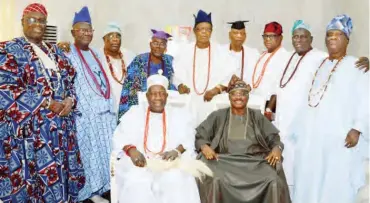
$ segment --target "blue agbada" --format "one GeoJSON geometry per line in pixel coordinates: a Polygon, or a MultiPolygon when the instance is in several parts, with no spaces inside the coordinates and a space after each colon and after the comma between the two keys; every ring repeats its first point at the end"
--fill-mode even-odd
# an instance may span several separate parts
{"type": "Polygon", "coordinates": [[[137,92],[143,91],[147,91],[147,79],[150,75],[157,74],[159,69],[163,69],[163,75],[170,81],[170,85],[169,89],[176,90],[176,86],[171,83],[174,73],[173,67],[172,65],[173,57],[169,55],[165,54],[162,57],[162,63],[156,64],[152,62],[149,63],[150,53],[145,53],[139,55],[135,57],[127,69],[127,76],[125,79],[122,90],[120,99],[118,117],[119,118],[129,110],[132,105],[138,105],[138,99],[137,92]]]}
{"type": "Polygon", "coordinates": [[[0,200],[5,203],[28,202],[32,203],[45,202],[49,203],[64,202],[77,202],[80,189],[84,186],[85,180],[76,134],[76,118],[79,114],[75,104],[72,108],[72,112],[63,118],[42,104],[49,98],[61,103],[65,98],[69,97],[78,105],[76,93],[74,86],[76,71],[64,54],[57,46],[46,43],[41,49],[56,64],[58,72],[50,67],[44,67],[40,58],[31,44],[21,36],[10,41],[0,43],[0,200]]]}

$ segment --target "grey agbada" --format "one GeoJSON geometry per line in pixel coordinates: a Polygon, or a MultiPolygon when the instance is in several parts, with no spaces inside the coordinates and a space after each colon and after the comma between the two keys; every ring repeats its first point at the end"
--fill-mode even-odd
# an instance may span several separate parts
{"type": "Polygon", "coordinates": [[[280,141],[279,132],[259,111],[251,109],[247,109],[247,113],[243,116],[233,115],[230,108],[226,108],[214,112],[202,123],[196,128],[196,149],[200,151],[202,145],[207,144],[218,153],[218,160],[207,160],[201,152],[200,159],[205,162],[214,174],[213,178],[207,177],[203,182],[198,184],[202,203],[236,203],[240,202],[247,203],[290,203],[289,191],[281,163],[278,163],[275,168],[269,165],[265,158],[273,147],[279,146],[283,149],[283,143],[280,141]],[[247,122],[247,128],[244,127],[247,122]]]}

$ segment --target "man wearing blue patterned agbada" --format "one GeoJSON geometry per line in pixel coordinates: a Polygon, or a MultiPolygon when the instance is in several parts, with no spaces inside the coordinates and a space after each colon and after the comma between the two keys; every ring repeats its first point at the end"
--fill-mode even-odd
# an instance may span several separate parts
{"type": "Polygon", "coordinates": [[[89,198],[94,202],[109,202],[100,196],[110,189],[110,183],[109,164],[111,149],[111,140],[116,121],[116,116],[108,77],[103,66],[103,58],[98,51],[89,47],[93,37],[93,33],[92,24],[89,11],[87,7],[83,7],[80,11],[76,13],[73,22],[72,34],[75,40],[74,44],[70,45],[70,53],[67,54],[77,71],[76,84],[75,84],[78,100],[78,109],[82,115],[77,118],[77,137],[81,152],[81,158],[84,166],[86,177],[86,182],[85,187],[79,192],[79,202],[89,198]]]}
{"type": "Polygon", "coordinates": [[[153,34],[152,39],[150,43],[150,52],[141,54],[135,57],[127,69],[127,76],[124,82],[120,100],[119,105],[118,119],[125,113],[129,110],[132,105],[138,105],[138,99],[137,92],[142,91],[146,92],[147,88],[146,80],[149,76],[153,74],[157,74],[159,69],[162,69],[164,75],[170,82],[170,89],[175,91],[176,87],[172,84],[172,80],[174,72],[172,64],[173,57],[163,53],[166,51],[168,38],[172,37],[170,34],[152,29],[153,34]]]}
{"type": "Polygon", "coordinates": [[[59,202],[77,202],[78,193],[84,185],[85,179],[76,136],[76,124],[75,119],[78,113],[76,109],[77,99],[74,87],[76,72],[61,50],[56,46],[42,41],[45,33],[47,20],[47,11],[43,5],[35,3],[27,6],[23,12],[22,23],[24,37],[19,37],[12,40],[0,43],[0,202],[12,203],[25,202],[37,203],[42,202],[52,203],[59,202]]]}

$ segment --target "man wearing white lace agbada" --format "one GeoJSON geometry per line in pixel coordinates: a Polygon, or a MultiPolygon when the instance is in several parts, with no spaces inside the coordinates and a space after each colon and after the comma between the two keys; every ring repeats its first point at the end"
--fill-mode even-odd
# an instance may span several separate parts
{"type": "Polygon", "coordinates": [[[119,202],[162,203],[172,202],[183,203],[200,203],[198,189],[194,178],[191,173],[186,173],[185,164],[180,163],[185,161],[187,166],[195,167],[199,162],[195,160],[194,144],[195,134],[195,129],[191,117],[185,109],[166,105],[168,94],[166,89],[169,83],[166,77],[159,75],[152,75],[147,79],[148,90],[146,94],[148,105],[141,104],[134,106],[125,114],[121,117],[120,122],[114,134],[114,148],[113,155],[118,154],[117,158],[119,158],[115,166],[119,202]]]}

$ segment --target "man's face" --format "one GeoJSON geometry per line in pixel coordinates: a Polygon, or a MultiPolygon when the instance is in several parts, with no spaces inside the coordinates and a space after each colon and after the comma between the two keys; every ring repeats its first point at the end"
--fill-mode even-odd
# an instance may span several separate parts
{"type": "Polygon", "coordinates": [[[235,90],[230,92],[229,94],[229,98],[232,108],[237,109],[241,109],[246,108],[248,102],[249,96],[248,91],[246,90],[238,89],[240,90],[235,90]]]}
{"type": "Polygon", "coordinates": [[[167,41],[163,39],[156,38],[152,38],[152,42],[151,40],[150,45],[151,52],[154,56],[159,57],[160,57],[165,53],[167,46],[167,41]]]}
{"type": "Polygon", "coordinates": [[[212,31],[212,26],[211,24],[206,22],[203,22],[198,24],[197,25],[193,30],[196,38],[197,43],[198,42],[205,43],[209,43],[211,37],[212,31]]]}
{"type": "Polygon", "coordinates": [[[310,33],[310,32],[305,29],[301,28],[300,28],[298,29],[297,29],[293,32],[292,41],[293,46],[297,53],[300,54],[304,53],[311,49],[312,39],[313,39],[310,33]]]}
{"type": "Polygon", "coordinates": [[[165,107],[167,100],[168,95],[166,90],[163,86],[159,85],[154,85],[152,86],[151,86],[146,94],[146,95],[149,105],[150,110],[153,112],[159,113],[163,111],[165,107]]]}
{"type": "Polygon", "coordinates": [[[266,32],[262,35],[264,43],[264,44],[267,50],[272,51],[273,51],[281,45],[282,39],[283,38],[282,35],[278,35],[272,32],[266,32]]]}
{"type": "Polygon", "coordinates": [[[105,49],[109,50],[111,52],[118,52],[120,50],[121,44],[121,34],[114,32],[112,33],[108,33],[108,34],[104,36],[104,43],[105,49]]]}
{"type": "Polygon", "coordinates": [[[326,34],[326,46],[328,50],[329,53],[337,53],[341,51],[343,51],[347,48],[349,41],[348,39],[342,31],[338,30],[328,30],[326,34]]]}
{"type": "Polygon", "coordinates": [[[91,42],[93,37],[93,33],[94,31],[89,23],[83,22],[79,22],[74,25],[72,31],[71,31],[76,43],[81,45],[88,46],[91,42]]]}
{"type": "Polygon", "coordinates": [[[245,42],[247,36],[246,35],[246,30],[244,29],[239,29],[241,30],[235,29],[231,29],[231,31],[229,33],[229,37],[230,39],[232,44],[241,45],[245,42]]]}
{"type": "Polygon", "coordinates": [[[23,16],[22,21],[23,30],[24,34],[27,38],[32,40],[41,42],[43,38],[46,28],[47,21],[47,17],[44,15],[38,12],[31,12],[23,16]]]}

